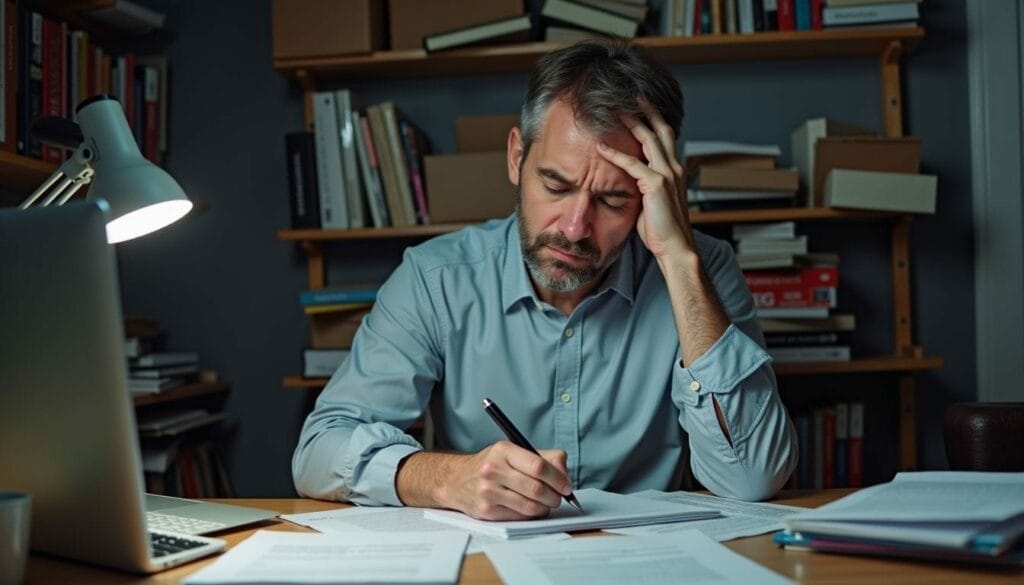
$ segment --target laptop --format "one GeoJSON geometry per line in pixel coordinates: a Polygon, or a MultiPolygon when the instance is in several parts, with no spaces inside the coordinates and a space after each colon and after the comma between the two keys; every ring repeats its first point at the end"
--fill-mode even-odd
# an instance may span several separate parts
{"type": "Polygon", "coordinates": [[[134,410],[126,382],[127,366],[123,350],[123,327],[113,250],[106,242],[104,201],[24,210],[0,210],[0,489],[26,491],[32,493],[31,548],[35,551],[129,571],[152,573],[223,550],[225,542],[202,534],[273,517],[274,512],[145,495],[134,410]],[[158,508],[152,512],[165,528],[153,528],[147,520],[147,504],[158,508]]]}

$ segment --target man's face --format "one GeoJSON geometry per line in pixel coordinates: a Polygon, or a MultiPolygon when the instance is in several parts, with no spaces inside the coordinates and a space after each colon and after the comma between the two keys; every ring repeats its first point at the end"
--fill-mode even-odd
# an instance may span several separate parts
{"type": "Polygon", "coordinates": [[[571,108],[562,101],[556,101],[550,107],[541,132],[520,169],[521,147],[518,130],[514,128],[509,141],[509,178],[517,187],[517,206],[520,237],[525,261],[536,285],[553,291],[570,292],[596,281],[617,259],[627,239],[635,227],[641,208],[641,197],[635,181],[624,171],[601,157],[596,150],[598,141],[644,160],[641,146],[625,128],[599,137],[576,124],[571,108]]]}

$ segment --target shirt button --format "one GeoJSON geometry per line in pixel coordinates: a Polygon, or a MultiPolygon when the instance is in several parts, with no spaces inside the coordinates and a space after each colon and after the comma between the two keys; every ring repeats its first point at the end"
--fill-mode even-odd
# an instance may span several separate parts
{"type": "Polygon", "coordinates": [[[697,392],[701,389],[701,384],[697,381],[695,380],[691,382],[689,386],[692,391],[697,392]]]}
{"type": "Polygon", "coordinates": [[[571,400],[572,398],[570,393],[566,392],[561,395],[561,398],[562,402],[567,404],[572,401],[571,400]]]}
{"type": "Polygon", "coordinates": [[[570,327],[565,330],[564,335],[568,338],[572,337],[574,334],[574,329],[570,327]]]}

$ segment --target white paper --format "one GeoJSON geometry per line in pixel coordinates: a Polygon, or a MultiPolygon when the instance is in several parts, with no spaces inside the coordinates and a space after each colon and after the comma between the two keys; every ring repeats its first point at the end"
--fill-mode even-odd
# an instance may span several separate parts
{"type": "MultiPolygon", "coordinates": [[[[412,507],[352,507],[311,513],[284,515],[278,516],[283,519],[325,533],[351,533],[356,531],[377,532],[393,532],[397,531],[418,532],[456,532],[469,535],[470,539],[465,554],[481,553],[483,544],[505,540],[483,534],[460,531],[449,525],[424,519],[424,509],[412,507]]],[[[571,538],[568,533],[560,532],[532,537],[536,539],[561,540],[571,538]]]]}
{"type": "Polygon", "coordinates": [[[584,511],[580,513],[564,502],[546,518],[521,521],[488,521],[475,519],[461,513],[445,510],[425,510],[424,518],[454,525],[460,528],[506,538],[570,530],[602,529],[711,518],[721,515],[716,510],[667,502],[661,502],[590,488],[574,491],[584,511]]]}
{"type": "Polygon", "coordinates": [[[605,530],[612,533],[629,535],[652,534],[666,534],[694,529],[717,541],[725,541],[737,538],[773,532],[783,528],[782,519],[807,510],[804,508],[767,503],[754,503],[689,492],[663,492],[655,490],[648,490],[631,495],[661,501],[665,501],[715,509],[721,512],[724,517],[712,519],[605,530]]]}
{"type": "Polygon", "coordinates": [[[792,582],[735,553],[694,530],[667,535],[580,538],[554,543],[511,542],[484,546],[485,552],[506,585],[534,585],[578,583],[589,585],[619,585],[623,583],[666,584],[764,585],[787,584],[792,582]]]}
{"type": "Polygon", "coordinates": [[[425,583],[432,584],[455,583],[459,575],[463,553],[468,539],[464,534],[452,533],[440,539],[437,533],[427,534],[400,532],[379,535],[362,532],[350,534],[322,534],[273,531],[259,531],[228,551],[213,564],[187,577],[185,583],[191,585],[207,584],[304,583],[328,584],[365,583],[425,583]]]}
{"type": "Polygon", "coordinates": [[[738,154],[780,156],[781,150],[778,145],[756,145],[722,141],[684,141],[684,153],[686,157],[691,157],[722,154],[738,154]]]}

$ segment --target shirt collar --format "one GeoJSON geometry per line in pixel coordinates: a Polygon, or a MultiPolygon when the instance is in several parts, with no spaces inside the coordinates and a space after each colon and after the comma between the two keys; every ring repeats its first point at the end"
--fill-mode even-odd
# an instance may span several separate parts
{"type": "MultiPolygon", "coordinates": [[[[518,214],[513,214],[508,221],[506,240],[506,251],[502,279],[502,307],[506,313],[518,302],[528,300],[536,304],[540,303],[533,286],[523,257],[518,228],[518,214]]],[[[610,290],[616,292],[632,305],[634,298],[635,269],[637,265],[635,257],[638,236],[634,232],[627,240],[618,259],[610,268],[601,286],[590,297],[596,297],[610,290]]]]}

